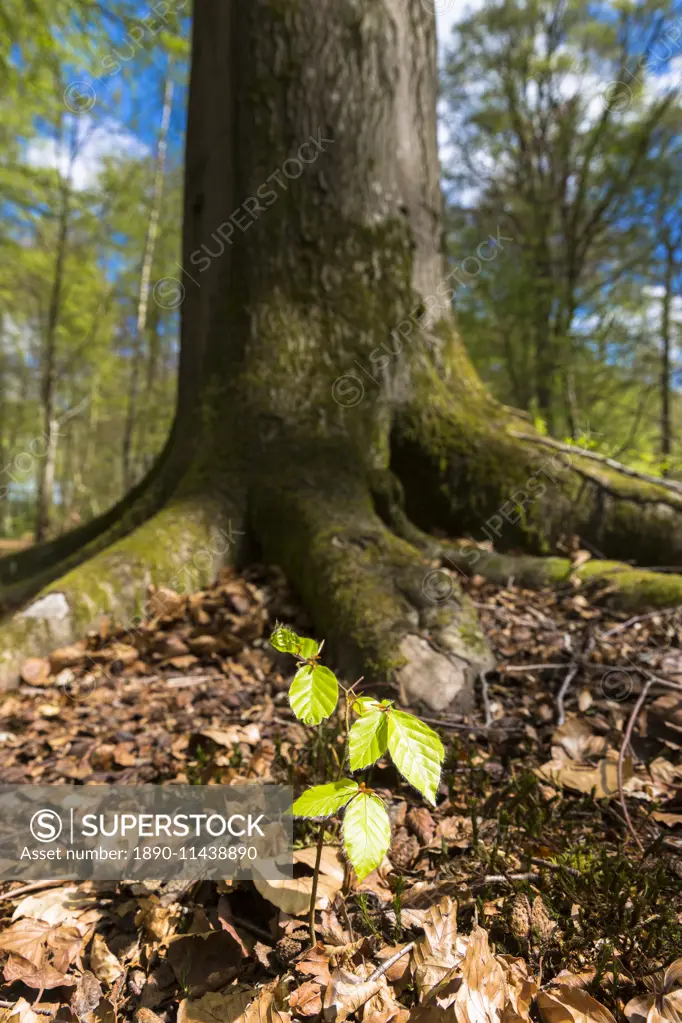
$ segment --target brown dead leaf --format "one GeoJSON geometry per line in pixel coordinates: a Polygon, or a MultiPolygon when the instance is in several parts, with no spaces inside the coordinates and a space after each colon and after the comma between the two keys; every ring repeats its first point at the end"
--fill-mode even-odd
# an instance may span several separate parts
{"type": "Polygon", "coordinates": [[[567,754],[573,761],[580,762],[590,757],[602,755],[607,751],[608,745],[605,738],[594,734],[591,727],[584,718],[573,717],[567,719],[563,725],[555,729],[552,738],[552,745],[558,747],[567,754]]]}
{"type": "Polygon", "coordinates": [[[87,912],[96,911],[89,921],[94,922],[101,913],[96,909],[97,895],[96,890],[89,890],[85,884],[80,886],[67,886],[28,896],[19,903],[13,913],[12,920],[17,920],[23,917],[45,921],[53,925],[64,924],[77,926],[80,922],[82,915],[87,912]]]}
{"type": "Polygon", "coordinates": [[[427,846],[430,844],[435,834],[436,826],[432,816],[428,809],[424,807],[416,807],[411,809],[407,815],[407,825],[418,838],[422,845],[427,846]]]}
{"type": "Polygon", "coordinates": [[[364,1005],[362,1019],[364,1023],[401,1023],[406,1023],[410,1015],[409,1011],[397,1001],[390,987],[385,982],[376,994],[371,997],[364,1005]]]}
{"type": "Polygon", "coordinates": [[[103,997],[102,987],[99,981],[91,971],[84,971],[78,981],[77,987],[72,996],[70,1004],[71,1008],[80,1020],[98,1007],[103,997]]]}
{"type": "MultiPolygon", "coordinates": [[[[588,795],[594,790],[596,799],[612,798],[618,794],[617,764],[618,754],[610,752],[610,756],[599,761],[595,766],[580,765],[572,761],[562,761],[552,760],[533,771],[541,779],[588,795]]],[[[633,773],[631,758],[627,757],[624,766],[624,778],[629,779],[633,773]]]]}
{"type": "Polygon", "coordinates": [[[39,967],[20,956],[11,954],[3,970],[5,979],[10,984],[20,981],[27,985],[40,991],[66,986],[72,986],[76,983],[75,978],[67,976],[46,963],[39,967]]]}
{"type": "Polygon", "coordinates": [[[298,962],[295,967],[296,971],[304,975],[311,976],[317,979],[322,986],[326,986],[330,982],[331,978],[329,967],[329,954],[318,947],[309,951],[305,959],[298,962]]]}
{"type": "Polygon", "coordinates": [[[419,995],[420,1002],[424,1002],[430,994],[462,959],[465,952],[465,940],[457,941],[457,904],[448,895],[437,904],[428,909],[423,922],[424,936],[416,945],[413,952],[414,970],[414,979],[419,995]]]}
{"type": "Polygon", "coordinates": [[[74,644],[54,650],[49,656],[49,659],[51,672],[55,674],[65,668],[78,666],[85,660],[86,654],[86,643],[82,640],[74,644]]]}
{"type": "Polygon", "coordinates": [[[182,918],[182,907],[175,903],[168,906],[162,904],[155,894],[148,898],[141,900],[135,918],[135,925],[143,927],[146,934],[151,940],[163,942],[168,941],[176,931],[182,918]]]}
{"type": "MultiPolygon", "coordinates": [[[[264,879],[254,874],[254,885],[262,896],[286,914],[293,916],[301,916],[308,912],[312,895],[312,877],[304,877],[291,879],[271,880],[264,879]]],[[[325,874],[319,874],[316,902],[316,909],[328,909],[336,893],[341,889],[343,881],[325,874]]]]}
{"type": "Polygon", "coordinates": [[[476,926],[470,934],[465,955],[461,965],[461,984],[454,997],[453,1005],[457,1023],[497,1023],[509,1003],[509,996],[505,973],[502,965],[490,950],[487,933],[483,928],[476,926]]]}
{"type": "Polygon", "coordinates": [[[20,998],[11,1009],[7,1009],[0,1012],[0,1023],[44,1023],[45,1016],[36,1014],[30,1005],[24,998],[20,998]]]}
{"type": "Polygon", "coordinates": [[[239,943],[228,931],[223,930],[199,934],[185,935],[177,937],[170,943],[168,950],[168,961],[179,983],[191,998],[200,998],[203,994],[221,988],[237,975],[242,959],[242,950],[239,943]]]}
{"type": "Polygon", "coordinates": [[[324,1019],[340,1023],[362,1006],[383,987],[386,983],[383,977],[376,981],[369,981],[355,974],[338,967],[332,974],[330,982],[327,987],[323,1004],[323,1011],[324,1019]]]}
{"type": "Polygon", "coordinates": [[[21,956],[36,967],[40,967],[43,961],[47,942],[47,937],[51,930],[51,926],[44,921],[34,920],[20,920],[0,934],[0,950],[21,956]]]}
{"type": "Polygon", "coordinates": [[[609,1010],[595,999],[580,988],[563,985],[555,985],[545,991],[538,992],[537,1004],[543,1023],[615,1023],[615,1019],[609,1010]]]}
{"type": "Polygon", "coordinates": [[[95,933],[90,952],[90,968],[98,980],[110,986],[114,984],[125,971],[116,956],[112,953],[101,935],[95,933]]]}
{"type": "Polygon", "coordinates": [[[49,684],[50,678],[50,663],[47,659],[33,657],[27,659],[23,664],[21,668],[21,677],[23,681],[29,685],[41,687],[49,684]]]}
{"type": "Polygon", "coordinates": [[[439,822],[436,833],[436,837],[445,841],[446,843],[460,849],[466,849],[472,844],[473,826],[471,818],[458,815],[454,815],[445,818],[439,822]]]}
{"type": "Polygon", "coordinates": [[[630,1023],[679,1023],[682,1018],[682,959],[678,959],[662,971],[645,978],[645,982],[651,994],[633,997],[626,1005],[624,1012],[630,1023]]]}
{"type": "MultiPolygon", "coordinates": [[[[323,846],[320,864],[320,874],[337,880],[342,884],[345,876],[345,861],[339,848],[332,846],[323,846]]],[[[295,850],[293,856],[295,863],[302,863],[314,870],[317,852],[315,846],[302,849],[295,850]]]]}
{"type": "Polygon", "coordinates": [[[244,1023],[245,1013],[246,1008],[253,1000],[256,993],[256,988],[245,988],[240,990],[229,989],[225,993],[209,992],[197,1000],[185,999],[179,1003],[177,1016],[177,1023],[244,1023]]]}
{"type": "Polygon", "coordinates": [[[306,981],[291,994],[289,1001],[290,1007],[297,1015],[304,1016],[317,1016],[322,1010],[322,990],[319,983],[312,981],[306,981]]]}

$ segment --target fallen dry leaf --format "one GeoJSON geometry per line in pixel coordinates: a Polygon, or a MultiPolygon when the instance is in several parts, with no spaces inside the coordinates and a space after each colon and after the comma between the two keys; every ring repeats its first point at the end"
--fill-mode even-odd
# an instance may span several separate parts
{"type": "Polygon", "coordinates": [[[182,988],[192,998],[198,998],[208,992],[221,988],[237,975],[242,959],[242,951],[240,943],[225,930],[197,934],[178,936],[170,944],[168,950],[168,962],[182,988]]]}
{"type": "Polygon", "coordinates": [[[103,937],[96,933],[93,938],[90,954],[90,968],[98,980],[110,986],[125,972],[117,957],[110,951],[103,937]]]}
{"type": "Polygon", "coordinates": [[[18,955],[11,954],[3,970],[5,979],[10,984],[20,981],[30,987],[35,988],[41,991],[66,986],[73,986],[76,982],[75,978],[67,976],[46,963],[39,967],[18,955]]]}
{"type": "Polygon", "coordinates": [[[461,961],[466,951],[465,940],[457,941],[457,904],[447,895],[436,905],[429,908],[423,922],[424,936],[416,945],[413,952],[414,970],[414,979],[419,995],[420,1002],[424,1002],[435,987],[441,983],[445,977],[449,975],[453,967],[461,961]]]}
{"type": "Polygon", "coordinates": [[[297,1015],[306,1016],[317,1016],[322,1010],[322,990],[319,983],[312,981],[307,981],[291,993],[289,1001],[290,1007],[297,1015]]]}
{"type": "Polygon", "coordinates": [[[70,1006],[75,1014],[81,1019],[98,1007],[103,997],[102,987],[99,981],[91,971],[84,971],[78,980],[77,986],[71,998],[70,1006]]]}
{"type": "Polygon", "coordinates": [[[537,1004],[543,1023],[615,1023],[615,1019],[609,1010],[586,992],[580,988],[563,984],[553,986],[547,990],[539,992],[537,996],[537,1004]]]}
{"type": "Polygon", "coordinates": [[[248,1005],[253,1001],[256,994],[256,988],[245,988],[237,991],[230,989],[224,993],[210,992],[196,1000],[185,999],[180,1002],[177,1015],[177,1023],[244,1023],[245,1011],[248,1005]]]}
{"type": "Polygon", "coordinates": [[[324,1019],[340,1023],[362,1006],[386,984],[386,980],[382,977],[375,981],[370,981],[347,970],[338,968],[332,972],[330,983],[327,987],[323,1004],[323,1011],[324,1019]]]}

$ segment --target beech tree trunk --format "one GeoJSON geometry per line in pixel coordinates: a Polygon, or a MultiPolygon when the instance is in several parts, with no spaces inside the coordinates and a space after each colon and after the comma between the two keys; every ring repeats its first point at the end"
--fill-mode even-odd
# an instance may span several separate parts
{"type": "MultiPolygon", "coordinates": [[[[494,664],[472,605],[458,583],[463,566],[429,530],[484,540],[486,528],[501,550],[518,545],[542,555],[573,529],[610,557],[632,557],[636,542],[650,565],[681,555],[682,494],[577,456],[543,450],[526,419],[492,401],[471,368],[450,314],[456,282],[443,266],[435,108],[437,93],[435,18],[422,0],[204,0],[195,6],[186,160],[183,279],[175,284],[178,299],[184,293],[177,415],[172,435],[156,467],[119,509],[53,544],[0,561],[7,605],[44,589],[0,631],[5,680],[11,681],[21,655],[78,633],[104,610],[128,620],[141,611],[149,581],[179,590],[203,586],[221,562],[255,554],[283,567],[343,672],[394,684],[403,701],[424,701],[434,710],[469,708],[475,676],[494,664]]],[[[609,565],[609,584],[616,595],[625,586],[626,567],[609,565]]],[[[480,259],[490,259],[505,242],[499,233],[479,246],[480,259]]],[[[648,603],[662,599],[657,576],[645,572],[648,603]]],[[[682,589],[682,578],[666,576],[665,600],[682,589]]],[[[501,562],[481,558],[480,570],[500,575],[501,562]]],[[[523,571],[546,584],[553,572],[532,572],[527,563],[523,571]]]]}

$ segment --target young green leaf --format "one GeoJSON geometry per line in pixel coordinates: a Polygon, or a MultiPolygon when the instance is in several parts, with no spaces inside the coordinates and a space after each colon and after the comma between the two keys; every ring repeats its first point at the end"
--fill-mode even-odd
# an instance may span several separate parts
{"type": "Polygon", "coordinates": [[[322,666],[303,665],[296,673],[289,691],[289,702],[297,717],[305,724],[318,724],[333,712],[338,702],[338,682],[335,675],[327,668],[322,666]]]}
{"type": "Polygon", "coordinates": [[[357,795],[348,806],[344,815],[343,828],[344,847],[360,881],[379,865],[389,847],[391,835],[390,821],[383,802],[375,795],[362,792],[357,795]]]}
{"type": "Polygon", "coordinates": [[[355,698],[352,707],[353,711],[359,715],[363,715],[380,707],[382,705],[377,701],[371,697],[359,696],[355,698]]]}
{"type": "Polygon", "coordinates": [[[307,660],[315,656],[319,650],[319,643],[313,639],[298,636],[295,632],[284,626],[278,626],[272,634],[270,638],[271,645],[280,652],[293,654],[307,660]]]}
{"type": "Polygon", "coordinates": [[[386,751],[388,744],[387,714],[379,709],[364,714],[356,720],[352,726],[348,735],[349,764],[352,771],[356,771],[374,764],[386,751]]]}
{"type": "Polygon", "coordinates": [[[319,644],[316,640],[309,638],[299,637],[299,648],[297,651],[298,656],[306,660],[314,657],[319,652],[319,644]]]}
{"type": "Polygon", "coordinates": [[[295,654],[299,648],[301,640],[293,631],[283,626],[278,626],[272,634],[270,638],[270,642],[273,647],[280,652],[285,653],[295,654]]]}
{"type": "Polygon", "coordinates": [[[358,792],[358,783],[351,779],[344,778],[332,783],[312,787],[304,792],[294,803],[291,812],[296,816],[307,818],[328,817],[343,807],[358,792]]]}
{"type": "Polygon", "coordinates": [[[413,715],[392,709],[388,713],[388,747],[395,765],[403,776],[416,788],[421,792],[428,801],[435,805],[435,798],[441,774],[441,767],[444,756],[444,750],[441,740],[435,732],[413,715]]]}

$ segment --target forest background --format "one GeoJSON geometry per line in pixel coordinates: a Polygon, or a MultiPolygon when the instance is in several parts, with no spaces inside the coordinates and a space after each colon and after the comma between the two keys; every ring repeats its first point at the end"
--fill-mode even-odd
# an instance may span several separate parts
{"type": "MultiPolygon", "coordinates": [[[[682,9],[673,4],[512,1],[466,4],[453,0],[423,0],[437,11],[441,67],[440,138],[446,218],[445,238],[455,305],[466,344],[479,371],[499,401],[525,411],[541,431],[662,475],[682,479],[682,112],[678,88],[682,78],[682,9]]],[[[180,310],[187,289],[200,286],[195,268],[181,266],[183,148],[187,92],[189,9],[188,0],[163,0],[151,6],[122,0],[107,4],[8,0],[0,13],[2,94],[0,118],[0,537],[5,549],[52,537],[107,510],[148,471],[168,435],[174,413],[180,310]]],[[[358,382],[371,388],[371,367],[358,367],[358,382]]],[[[219,237],[207,241],[212,259],[227,242],[219,237]]]]}

